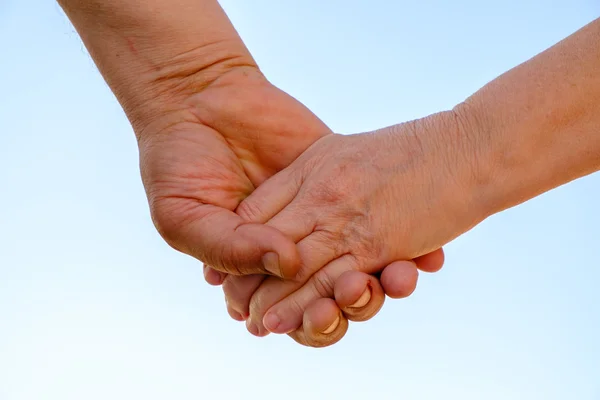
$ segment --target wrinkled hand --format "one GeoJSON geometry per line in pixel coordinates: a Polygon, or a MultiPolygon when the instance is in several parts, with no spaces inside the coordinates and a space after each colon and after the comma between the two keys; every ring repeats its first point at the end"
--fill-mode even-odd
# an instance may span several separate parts
{"type": "MultiPolygon", "coordinates": [[[[276,248],[284,254],[282,266],[290,276],[300,263],[294,243],[274,229],[259,225],[241,225],[247,222],[233,212],[242,200],[266,179],[287,166],[313,143],[331,132],[320,120],[300,103],[269,83],[257,69],[247,67],[230,73],[185,101],[183,105],[149,127],[162,127],[154,132],[144,132],[140,145],[142,175],[147,192],[153,219],[159,231],[171,246],[223,271],[251,275],[241,276],[228,275],[205,266],[206,280],[213,284],[223,284],[229,298],[228,311],[235,319],[243,320],[249,311],[241,305],[249,303],[249,297],[265,277],[264,273],[278,273],[262,265],[261,256],[266,249],[276,248]]],[[[353,299],[357,290],[368,283],[376,289],[363,309],[354,311],[358,315],[368,309],[372,315],[382,306],[385,296],[378,280],[357,272],[346,276],[339,284],[341,306],[353,299]]],[[[408,287],[416,285],[415,263],[405,262],[400,268],[392,267],[382,277],[383,288],[391,297],[404,297],[408,287]],[[414,273],[406,273],[405,268],[414,269],[414,273]]],[[[423,269],[439,269],[444,261],[441,250],[418,261],[416,265],[423,269]]],[[[319,313],[306,315],[307,320],[319,319],[319,313]]]]}
{"type": "Polygon", "coordinates": [[[221,271],[238,274],[263,273],[292,278],[299,266],[294,243],[274,229],[257,224],[247,224],[232,210],[266,178],[286,166],[317,139],[329,133],[326,126],[299,103],[267,82],[257,70],[246,68],[225,75],[203,90],[187,99],[175,116],[160,131],[144,134],[140,146],[141,168],[153,219],[158,230],[168,243],[176,249],[193,256],[221,271]],[[264,264],[260,258],[267,252],[275,253],[270,264],[264,264]]]}
{"type": "MultiPolygon", "coordinates": [[[[316,140],[329,132],[323,124],[299,103],[275,88],[264,79],[252,57],[217,1],[153,2],[152,7],[137,7],[134,1],[110,0],[59,0],[61,5],[81,37],[92,58],[132,124],[139,143],[142,174],[154,222],[162,236],[175,248],[213,265],[220,270],[239,274],[268,273],[285,277],[293,276],[300,263],[295,243],[276,230],[259,224],[248,224],[233,212],[241,200],[266,178],[286,166],[316,140]]],[[[256,275],[237,279],[242,290],[252,283],[256,275]]],[[[225,276],[207,268],[207,280],[221,280],[225,276]]]]}
{"type": "MultiPolygon", "coordinates": [[[[297,243],[302,265],[296,281],[284,281],[269,277],[255,292],[250,303],[249,331],[294,332],[303,325],[303,314],[317,299],[331,297],[334,293],[334,282],[347,271],[375,273],[396,260],[411,259],[432,252],[475,225],[480,219],[477,209],[471,205],[472,183],[469,179],[471,165],[465,162],[461,152],[469,151],[469,143],[459,116],[451,111],[372,133],[348,136],[330,135],[319,140],[287,168],[266,182],[241,203],[236,211],[247,220],[264,223],[280,231],[297,243]]],[[[329,332],[337,341],[345,332],[345,327],[340,324],[339,333],[329,332]]],[[[338,316],[330,312],[330,322],[335,325],[338,316]]]]}

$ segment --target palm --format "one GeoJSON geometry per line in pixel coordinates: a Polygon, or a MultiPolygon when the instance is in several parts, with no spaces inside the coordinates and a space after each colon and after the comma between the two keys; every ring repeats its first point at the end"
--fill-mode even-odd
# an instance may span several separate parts
{"type": "Polygon", "coordinates": [[[298,101],[269,83],[263,77],[248,79],[245,85],[225,85],[208,89],[197,95],[192,100],[198,118],[214,129],[216,134],[223,138],[240,162],[248,179],[256,186],[290,164],[319,138],[331,132],[327,126],[298,101]]]}
{"type": "MultiPolygon", "coordinates": [[[[189,235],[188,226],[210,215],[227,213],[231,224],[236,224],[232,211],[261,183],[273,174],[286,167],[317,139],[331,132],[322,122],[300,103],[264,80],[256,79],[243,84],[217,86],[208,88],[190,98],[186,103],[192,117],[170,126],[140,145],[142,174],[154,217],[162,220],[157,226],[165,238],[178,249],[189,253],[191,249],[176,244],[179,240],[168,232],[175,232],[182,235],[189,235]]],[[[211,262],[213,257],[203,257],[199,254],[201,260],[211,262]]]]}

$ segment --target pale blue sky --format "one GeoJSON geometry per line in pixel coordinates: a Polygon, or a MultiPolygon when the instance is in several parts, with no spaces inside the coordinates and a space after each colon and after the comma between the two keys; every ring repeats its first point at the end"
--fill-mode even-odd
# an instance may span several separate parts
{"type": "MultiPolygon", "coordinates": [[[[220,290],[208,287],[203,281],[201,263],[170,250],[153,229],[139,175],[136,144],[128,122],[59,7],[51,1],[0,0],[0,280],[0,400],[215,399],[457,399],[600,400],[600,210],[600,174],[585,178],[490,219],[447,247],[447,266],[441,273],[422,277],[417,292],[408,300],[388,302],[379,316],[369,323],[354,325],[342,343],[324,350],[305,349],[285,337],[254,338],[226,315],[220,290]]],[[[600,5],[596,0],[412,1],[325,1],[223,0],[223,4],[268,77],[309,106],[337,132],[351,133],[374,129],[452,107],[495,76],[538,53],[600,15],[600,5]]]]}

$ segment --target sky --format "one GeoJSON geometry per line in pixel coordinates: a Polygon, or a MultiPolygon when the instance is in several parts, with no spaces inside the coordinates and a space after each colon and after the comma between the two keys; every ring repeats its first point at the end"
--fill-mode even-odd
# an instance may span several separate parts
{"type": "MultiPolygon", "coordinates": [[[[445,269],[434,275],[422,275],[416,293],[409,299],[388,301],[380,314],[370,322],[352,325],[344,341],[328,349],[307,349],[284,336],[256,339],[228,317],[220,289],[209,287],[203,280],[201,263],[169,248],[154,230],[139,175],[136,141],[127,120],[59,6],[48,0],[0,0],[0,400],[211,399],[323,399],[600,400],[600,173],[583,178],[491,218],[448,245],[445,269]]],[[[379,128],[451,108],[496,76],[540,52],[600,16],[600,4],[595,0],[414,1],[290,0],[222,0],[222,4],[269,80],[307,105],[337,133],[355,133],[379,128]]]]}

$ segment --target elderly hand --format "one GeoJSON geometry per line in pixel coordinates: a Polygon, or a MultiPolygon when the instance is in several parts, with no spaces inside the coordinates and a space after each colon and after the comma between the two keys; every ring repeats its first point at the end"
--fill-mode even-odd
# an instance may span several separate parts
{"type": "Polygon", "coordinates": [[[332,135],[322,138],[287,168],[263,184],[239,205],[237,210],[246,220],[263,223],[282,232],[297,244],[303,266],[296,281],[285,281],[275,278],[267,278],[252,296],[249,304],[250,316],[247,326],[250,332],[289,333],[301,343],[306,342],[307,330],[319,340],[308,344],[317,346],[333,344],[343,336],[346,328],[345,319],[326,299],[338,294],[334,284],[343,274],[353,271],[374,274],[398,260],[407,260],[424,255],[439,248],[480,221],[483,217],[473,202],[475,183],[470,178],[472,165],[464,154],[470,153],[470,143],[457,114],[447,112],[372,133],[347,136],[332,135]],[[305,313],[315,315],[320,308],[318,327],[306,326],[305,313]]]}
{"type": "MultiPolygon", "coordinates": [[[[242,200],[267,178],[287,166],[313,143],[330,133],[329,129],[304,106],[269,83],[257,69],[247,68],[232,71],[186,101],[189,118],[169,126],[165,131],[145,133],[140,144],[142,173],[156,227],[172,246],[195,257],[211,266],[205,268],[205,275],[211,284],[224,283],[229,314],[235,319],[244,320],[248,315],[249,297],[266,277],[259,258],[266,247],[280,240],[284,249],[296,255],[296,246],[290,248],[272,228],[261,225],[244,225],[246,221],[233,212],[242,200]],[[215,273],[213,265],[219,265],[219,270],[239,274],[255,273],[247,277],[215,273]],[[239,234],[248,228],[252,228],[245,237],[239,234]]],[[[408,296],[416,286],[417,268],[427,271],[439,270],[444,262],[441,249],[417,260],[393,263],[382,277],[383,289],[377,279],[364,273],[349,273],[336,284],[339,294],[336,299],[352,320],[367,320],[380,309],[385,297],[384,293],[396,298],[408,296]],[[362,295],[367,286],[370,290],[368,299],[362,295]],[[360,300],[360,308],[354,305],[360,300]]],[[[316,308],[305,316],[310,325],[318,325],[325,309],[338,309],[334,302],[330,302],[328,308],[316,308]]],[[[312,332],[307,332],[305,342],[314,341],[312,332]]]]}
{"type": "MultiPolygon", "coordinates": [[[[220,271],[238,274],[271,274],[283,277],[293,277],[301,265],[295,243],[275,229],[259,224],[249,224],[234,212],[240,201],[265,179],[288,165],[315,141],[330,132],[324,124],[297,101],[268,83],[216,0],[192,0],[174,3],[167,0],[156,0],[141,7],[133,0],[59,0],[97,65],[131,122],[139,142],[141,170],[154,222],[162,236],[175,248],[208,263],[220,271]]],[[[227,279],[235,283],[242,298],[252,291],[263,275],[227,279]]],[[[386,289],[394,296],[404,279],[391,269],[386,289]]],[[[206,268],[207,280],[219,284],[225,275],[206,268]]],[[[367,276],[353,275],[341,282],[364,282],[367,276]]],[[[440,263],[440,251],[434,261],[440,263]]],[[[349,298],[347,289],[342,300],[349,298]]]]}

